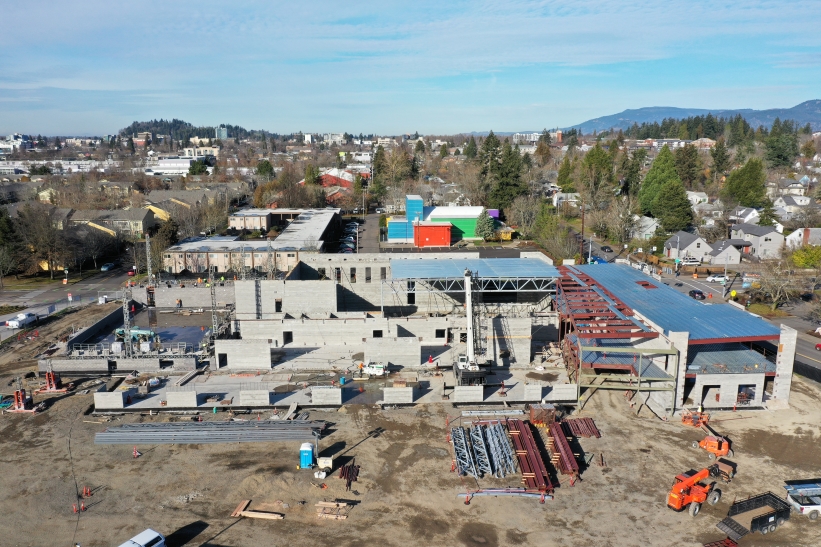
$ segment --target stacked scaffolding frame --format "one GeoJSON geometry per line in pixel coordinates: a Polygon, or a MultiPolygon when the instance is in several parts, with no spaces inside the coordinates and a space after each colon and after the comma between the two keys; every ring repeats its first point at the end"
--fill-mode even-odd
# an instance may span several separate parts
{"type": "Polygon", "coordinates": [[[577,384],[577,401],[581,407],[598,389],[612,389],[638,392],[671,391],[670,414],[675,411],[675,394],[679,363],[678,351],[671,348],[641,348],[634,344],[660,337],[658,333],[638,319],[631,309],[603,286],[577,268],[561,266],[561,277],[558,282],[556,299],[559,316],[559,340],[569,377],[577,384]],[[673,369],[671,375],[653,364],[652,356],[663,356],[665,370],[673,369]]]}

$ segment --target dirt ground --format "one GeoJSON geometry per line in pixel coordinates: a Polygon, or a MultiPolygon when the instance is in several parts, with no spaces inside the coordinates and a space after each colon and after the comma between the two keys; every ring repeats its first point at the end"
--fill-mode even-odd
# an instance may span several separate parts
{"type": "MultiPolygon", "coordinates": [[[[350,493],[335,475],[319,481],[308,470],[297,470],[299,443],[138,446],[143,456],[134,460],[131,446],[93,444],[94,433],[105,429],[102,418],[86,414],[92,403],[91,394],[56,397],[42,415],[0,415],[0,544],[7,546],[71,546],[96,547],[117,545],[149,526],[169,536],[169,546],[358,546],[455,545],[488,547],[513,545],[630,547],[639,545],[694,546],[724,537],[714,525],[724,517],[732,500],[769,490],[783,497],[782,480],[821,476],[819,449],[821,414],[821,386],[797,377],[793,383],[792,408],[781,412],[742,411],[715,416],[714,427],[733,441],[739,473],[731,484],[721,486],[724,496],[716,507],[706,505],[696,518],[667,509],[664,498],[676,474],[710,464],[705,453],[687,446],[700,435],[676,422],[664,423],[650,414],[634,417],[619,392],[597,392],[580,415],[593,417],[602,433],[601,439],[580,439],[572,445],[582,460],[594,458],[575,487],[562,481],[553,500],[541,505],[534,499],[476,497],[468,507],[456,494],[477,484],[451,472],[451,449],[446,440],[445,419],[461,412],[448,404],[382,411],[371,406],[351,405],[340,411],[310,411],[310,418],[329,421],[329,434],[320,441],[320,455],[334,454],[340,464],[354,457],[362,470],[350,493]],[[358,501],[346,521],[317,520],[313,503],[338,498],[358,501]],[[229,515],[242,499],[252,499],[251,508],[285,513],[284,521],[233,519],[229,515]],[[71,512],[78,491],[86,486],[94,490],[84,513],[71,512]],[[327,483],[326,491],[313,487],[311,483],[327,483]],[[599,454],[604,454],[605,467],[598,466],[599,454]]],[[[742,546],[818,545],[821,541],[821,525],[795,514],[785,526],[766,536],[755,534],[742,540],[742,546]]],[[[148,417],[130,414],[109,423],[171,420],[168,415],[148,417]]],[[[482,487],[519,486],[519,475],[502,480],[480,480],[482,487]]],[[[224,413],[205,419],[226,419],[224,413]]]]}

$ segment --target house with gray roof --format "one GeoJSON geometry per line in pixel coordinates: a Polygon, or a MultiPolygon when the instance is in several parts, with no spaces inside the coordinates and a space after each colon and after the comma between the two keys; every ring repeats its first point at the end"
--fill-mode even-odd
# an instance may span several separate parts
{"type": "Polygon", "coordinates": [[[688,257],[692,257],[704,262],[709,262],[709,254],[713,250],[710,244],[700,236],[683,231],[679,231],[668,239],[664,245],[665,256],[675,259],[677,258],[682,259],[688,257]]]}
{"type": "Polygon", "coordinates": [[[762,259],[780,258],[781,254],[781,250],[785,243],[785,239],[783,235],[777,231],[775,227],[767,226],[760,226],[752,224],[739,224],[732,226],[731,233],[732,239],[743,240],[749,242],[749,254],[762,259]]]}
{"type": "Polygon", "coordinates": [[[713,249],[709,254],[710,258],[709,263],[717,265],[736,265],[741,263],[742,250],[746,247],[747,242],[743,240],[736,240],[729,239],[716,242],[712,244],[713,249]]]}
{"type": "Polygon", "coordinates": [[[128,209],[124,210],[87,210],[75,211],[69,219],[69,225],[86,225],[100,229],[110,234],[113,232],[141,238],[145,233],[153,229],[157,223],[155,219],[154,212],[148,209],[128,209]]]}

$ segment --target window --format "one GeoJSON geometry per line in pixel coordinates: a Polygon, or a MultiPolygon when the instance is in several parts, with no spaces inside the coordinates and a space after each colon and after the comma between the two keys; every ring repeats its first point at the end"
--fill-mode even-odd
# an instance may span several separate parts
{"type": "Polygon", "coordinates": [[[699,243],[697,243],[696,246],[696,248],[700,248],[701,244],[699,243]]]}
{"type": "Polygon", "coordinates": [[[289,258],[291,258],[295,257],[295,253],[288,253],[287,256],[289,258]]]}
{"type": "Polygon", "coordinates": [[[773,240],[771,238],[765,237],[764,240],[765,242],[769,242],[773,240]]]}
{"type": "Polygon", "coordinates": [[[283,334],[283,345],[290,344],[288,343],[293,343],[293,332],[291,331],[284,331],[283,334]]]}
{"type": "Polygon", "coordinates": [[[336,269],[335,267],[335,274],[336,282],[339,283],[341,282],[342,273],[341,272],[341,268],[337,267],[336,269]]]}
{"type": "Polygon", "coordinates": [[[179,254],[178,257],[179,258],[183,258],[184,256],[183,254],[179,254]]]}
{"type": "Polygon", "coordinates": [[[435,338],[445,338],[446,336],[446,329],[436,329],[435,332],[435,338]]]}
{"type": "Polygon", "coordinates": [[[373,330],[373,338],[382,338],[383,336],[383,331],[381,330],[373,330]]]}
{"type": "Polygon", "coordinates": [[[356,283],[356,268],[351,267],[350,270],[350,282],[352,283],[356,283]]]}
{"type": "Polygon", "coordinates": [[[319,279],[322,280],[323,280],[327,279],[326,274],[326,269],[324,268],[318,268],[317,270],[319,279]]]}
{"type": "Polygon", "coordinates": [[[381,267],[380,270],[380,279],[382,280],[386,280],[386,272],[387,268],[385,267],[381,267]]]}
{"type": "Polygon", "coordinates": [[[365,283],[370,283],[371,281],[371,269],[370,267],[366,267],[365,270],[365,283]]]}
{"type": "Polygon", "coordinates": [[[275,312],[277,313],[281,313],[282,311],[282,300],[280,299],[276,299],[275,302],[275,312]]]}

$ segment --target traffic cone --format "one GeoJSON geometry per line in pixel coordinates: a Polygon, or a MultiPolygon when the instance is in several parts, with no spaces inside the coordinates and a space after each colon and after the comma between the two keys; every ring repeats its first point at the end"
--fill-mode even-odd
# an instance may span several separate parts
{"type": "Polygon", "coordinates": [[[135,459],[141,456],[142,455],[139,451],[138,453],[136,446],[134,446],[133,451],[133,456],[135,459]]]}
{"type": "Polygon", "coordinates": [[[87,511],[86,510],[86,508],[84,502],[81,502],[81,504],[80,508],[81,512],[87,511]]]}
{"type": "Polygon", "coordinates": [[[73,513],[77,513],[78,511],[76,502],[74,505],[73,503],[73,513]]]}

